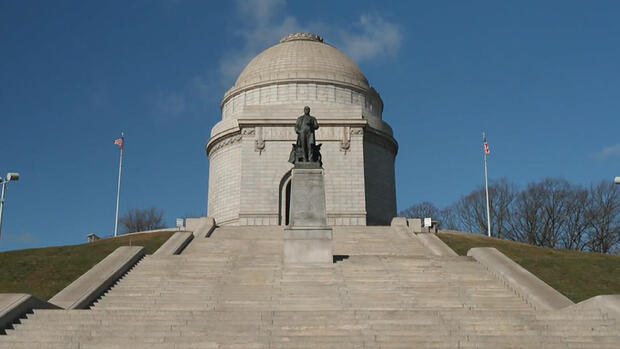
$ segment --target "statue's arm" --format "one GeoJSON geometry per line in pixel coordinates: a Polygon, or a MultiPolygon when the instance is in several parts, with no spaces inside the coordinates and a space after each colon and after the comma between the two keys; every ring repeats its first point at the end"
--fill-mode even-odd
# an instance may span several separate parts
{"type": "Polygon", "coordinates": [[[312,125],[314,130],[315,130],[319,128],[318,122],[316,118],[313,118],[312,121],[313,125],[312,125]]]}

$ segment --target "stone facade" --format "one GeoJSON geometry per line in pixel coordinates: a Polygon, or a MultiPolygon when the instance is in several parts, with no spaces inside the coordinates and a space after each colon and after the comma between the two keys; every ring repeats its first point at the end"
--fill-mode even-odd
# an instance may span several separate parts
{"type": "Polygon", "coordinates": [[[234,118],[241,114],[248,106],[255,105],[277,105],[283,103],[328,103],[357,106],[362,107],[365,115],[380,118],[382,105],[378,99],[374,96],[367,97],[361,92],[331,84],[303,83],[288,83],[261,87],[240,93],[232,97],[223,104],[222,111],[222,119],[234,118]]]}
{"type": "Polygon", "coordinates": [[[373,136],[367,135],[364,144],[364,169],[365,187],[367,218],[367,223],[375,225],[388,225],[395,214],[396,210],[395,193],[395,180],[394,165],[395,155],[394,151],[383,145],[373,142],[373,136]]]}
{"type": "Polygon", "coordinates": [[[240,192],[241,174],[241,148],[238,140],[237,144],[231,143],[226,144],[215,150],[210,154],[209,179],[208,202],[208,216],[217,217],[219,225],[231,221],[235,221],[238,217],[240,192]]]}
{"type": "Polygon", "coordinates": [[[310,106],[312,115],[318,119],[320,128],[316,132],[317,143],[323,144],[321,150],[324,169],[328,225],[343,225],[387,224],[395,214],[394,163],[397,147],[390,127],[381,119],[383,104],[377,92],[368,85],[366,79],[353,62],[340,51],[322,42],[319,37],[302,35],[300,39],[285,37],[280,43],[266,50],[251,61],[222,100],[222,120],[213,127],[206,149],[210,162],[208,202],[208,215],[214,217],[219,225],[286,225],[289,206],[291,164],[287,162],[292,145],[295,141],[294,123],[306,105],[310,106]]]}

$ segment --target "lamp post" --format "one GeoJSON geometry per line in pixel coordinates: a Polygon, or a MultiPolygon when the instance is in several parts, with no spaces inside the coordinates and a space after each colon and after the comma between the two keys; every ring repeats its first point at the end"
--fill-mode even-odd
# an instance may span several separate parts
{"type": "Polygon", "coordinates": [[[4,180],[1,176],[0,178],[0,182],[2,185],[0,199],[0,234],[1,236],[2,220],[3,210],[5,198],[6,184],[11,181],[18,181],[19,179],[19,173],[7,173],[6,177],[4,180]]]}

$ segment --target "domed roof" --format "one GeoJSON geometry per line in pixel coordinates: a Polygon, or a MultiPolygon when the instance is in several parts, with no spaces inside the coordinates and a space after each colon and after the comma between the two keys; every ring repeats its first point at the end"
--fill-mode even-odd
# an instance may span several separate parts
{"type": "Polygon", "coordinates": [[[249,62],[237,79],[234,85],[224,96],[224,101],[236,94],[254,87],[286,82],[319,82],[341,85],[365,91],[371,89],[366,78],[355,63],[345,54],[331,45],[324,43],[322,38],[315,34],[303,33],[294,33],[283,37],[279,43],[266,49],[249,62]]]}

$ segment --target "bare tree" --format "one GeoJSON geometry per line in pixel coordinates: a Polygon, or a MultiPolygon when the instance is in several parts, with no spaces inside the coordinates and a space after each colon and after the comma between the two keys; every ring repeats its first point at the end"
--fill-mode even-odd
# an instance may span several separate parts
{"type": "Polygon", "coordinates": [[[441,228],[449,230],[463,230],[459,222],[458,216],[456,208],[456,205],[450,205],[440,210],[439,214],[440,216],[441,228]]]}
{"type": "Polygon", "coordinates": [[[543,221],[542,229],[539,233],[539,245],[545,247],[556,247],[562,234],[565,230],[565,225],[567,222],[569,202],[571,198],[571,186],[566,180],[557,178],[548,178],[537,184],[537,189],[541,191],[542,204],[541,217],[543,221]]]}
{"type": "Polygon", "coordinates": [[[127,233],[159,229],[164,227],[163,218],[163,211],[152,207],[145,209],[139,209],[133,208],[129,209],[128,213],[119,218],[121,224],[123,229],[123,233],[127,233]]]}
{"type": "MultiPolygon", "coordinates": [[[[492,235],[501,238],[506,238],[544,247],[584,250],[606,253],[620,252],[620,188],[608,181],[604,181],[587,189],[570,183],[563,178],[547,178],[539,182],[530,183],[524,190],[518,191],[517,187],[504,179],[491,182],[489,186],[489,200],[492,235]]],[[[484,187],[480,186],[454,204],[440,210],[430,202],[424,202],[411,206],[400,214],[409,217],[434,217],[441,221],[444,228],[485,234],[487,230],[486,201],[484,187]]]]}
{"type": "MultiPolygon", "coordinates": [[[[511,223],[512,205],[517,194],[517,189],[515,185],[510,183],[504,178],[492,182],[489,186],[489,210],[491,222],[492,235],[501,238],[508,236],[508,232],[511,227],[511,223]]],[[[484,187],[480,187],[468,195],[461,198],[454,207],[460,226],[471,232],[487,233],[486,195],[484,187]]]]}
{"type": "MultiPolygon", "coordinates": [[[[557,247],[561,240],[565,240],[566,227],[572,223],[568,216],[574,211],[578,211],[579,207],[573,202],[577,189],[565,180],[560,178],[547,178],[540,182],[529,184],[527,188],[519,194],[515,202],[513,223],[512,230],[513,236],[516,240],[544,247],[557,247]]],[[[574,220],[572,229],[580,229],[581,220],[574,220]]]]}
{"type": "Polygon", "coordinates": [[[492,225],[492,233],[498,238],[505,238],[510,235],[509,232],[511,228],[512,212],[512,206],[517,194],[517,186],[509,182],[504,178],[493,182],[491,186],[489,186],[489,199],[490,213],[492,225]]]}
{"type": "Polygon", "coordinates": [[[512,227],[511,231],[513,240],[524,242],[535,245],[539,243],[538,233],[542,228],[542,222],[539,218],[542,207],[542,200],[540,192],[535,184],[529,184],[526,188],[517,195],[513,208],[512,227]]]}
{"type": "Polygon", "coordinates": [[[608,181],[602,181],[597,185],[590,187],[591,204],[588,211],[588,216],[591,230],[588,244],[591,250],[597,252],[607,253],[615,249],[620,241],[620,190],[612,183],[608,181]]]}
{"type": "Polygon", "coordinates": [[[560,247],[573,250],[581,250],[585,249],[587,243],[588,231],[591,225],[589,213],[589,207],[591,204],[590,195],[588,190],[578,187],[573,187],[569,196],[565,214],[567,218],[564,225],[564,230],[560,237],[560,247]]]}
{"type": "Polygon", "coordinates": [[[458,217],[458,224],[466,231],[474,233],[482,233],[487,231],[486,214],[486,206],[484,189],[479,188],[466,196],[463,196],[455,205],[456,216],[458,217]]]}
{"type": "Polygon", "coordinates": [[[439,209],[432,203],[427,201],[417,204],[415,204],[404,210],[399,213],[399,216],[410,218],[421,218],[430,217],[439,219],[440,213],[439,209]]]}

